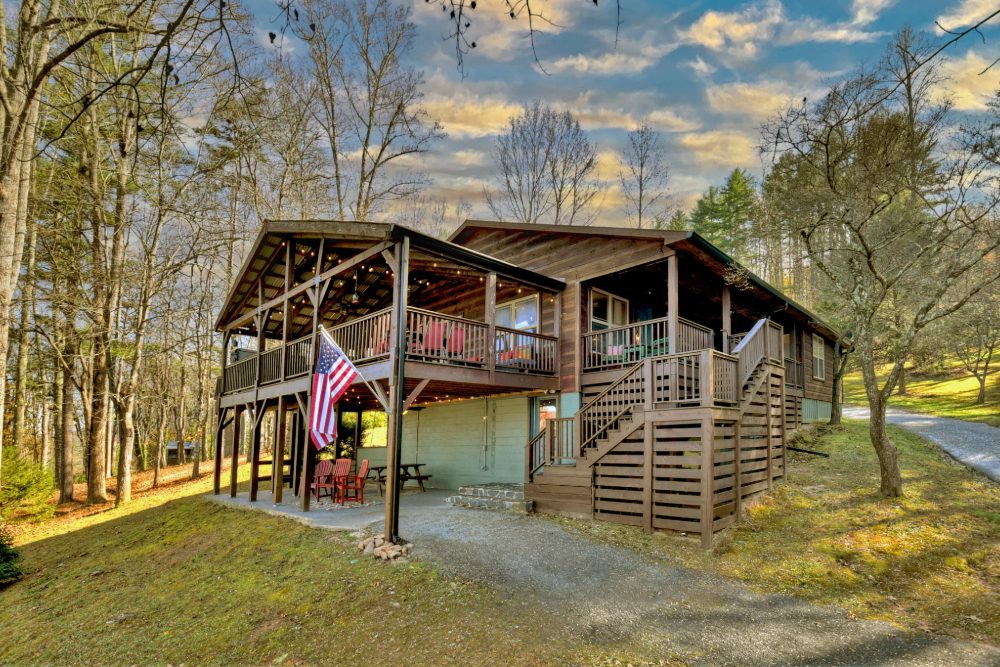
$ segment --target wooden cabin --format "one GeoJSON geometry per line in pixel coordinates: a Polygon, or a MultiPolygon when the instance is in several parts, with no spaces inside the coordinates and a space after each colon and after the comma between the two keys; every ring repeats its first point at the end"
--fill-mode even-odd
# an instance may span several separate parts
{"type": "MultiPolygon", "coordinates": [[[[701,535],[704,544],[739,515],[742,505],[784,476],[785,440],[802,422],[826,417],[831,407],[833,352],[838,333],[694,233],[467,221],[446,242],[397,225],[317,221],[269,221],[264,225],[219,315],[217,327],[225,335],[219,393],[219,443],[227,429],[236,441],[241,428],[251,429],[251,500],[256,498],[259,482],[261,425],[264,414],[274,412],[274,461],[286,461],[274,486],[279,500],[283,480],[295,492],[315,461],[305,433],[316,332],[323,324],[372,385],[357,382],[338,405],[340,413],[356,415],[389,407],[387,446],[362,449],[358,455],[394,471],[400,463],[423,463],[439,488],[491,482],[522,482],[534,509],[701,535]]],[[[386,527],[395,536],[398,515],[397,486],[387,486],[386,527]]],[[[216,447],[216,488],[219,492],[222,447],[216,447]]],[[[236,494],[236,447],[230,493],[236,494]]],[[[299,494],[302,507],[308,510],[309,494],[299,494]]]]}

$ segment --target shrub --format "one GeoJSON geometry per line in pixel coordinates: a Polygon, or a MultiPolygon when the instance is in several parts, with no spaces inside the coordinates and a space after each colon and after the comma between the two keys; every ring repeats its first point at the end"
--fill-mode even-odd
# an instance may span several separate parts
{"type": "Polygon", "coordinates": [[[19,563],[20,555],[13,546],[13,536],[8,527],[0,521],[0,589],[20,578],[22,574],[19,563]]]}
{"type": "Polygon", "coordinates": [[[42,466],[14,457],[3,457],[2,488],[0,488],[0,520],[18,519],[23,520],[35,520],[50,517],[54,512],[55,508],[51,501],[54,485],[54,478],[51,472],[42,466]]]}

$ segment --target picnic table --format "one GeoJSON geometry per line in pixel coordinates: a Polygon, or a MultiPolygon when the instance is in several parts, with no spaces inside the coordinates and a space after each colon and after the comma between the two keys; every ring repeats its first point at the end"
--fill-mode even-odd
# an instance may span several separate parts
{"type": "MultiPolygon", "coordinates": [[[[425,464],[419,463],[399,463],[400,471],[400,487],[404,486],[407,481],[417,481],[422,492],[426,490],[423,482],[430,479],[431,475],[422,472],[421,469],[425,464]]],[[[386,480],[387,465],[369,467],[369,474],[373,480],[378,483],[380,495],[383,495],[383,491],[386,480]]]]}

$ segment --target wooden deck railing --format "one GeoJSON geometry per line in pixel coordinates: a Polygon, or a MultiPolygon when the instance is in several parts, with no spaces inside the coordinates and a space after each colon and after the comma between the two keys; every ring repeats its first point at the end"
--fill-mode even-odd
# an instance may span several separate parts
{"type": "Polygon", "coordinates": [[[347,322],[330,329],[330,335],[355,365],[365,363],[381,359],[388,358],[390,337],[389,327],[391,308],[381,310],[347,322]]]}
{"type": "Polygon", "coordinates": [[[709,349],[714,348],[714,331],[709,328],[691,321],[684,318],[678,318],[678,345],[677,352],[688,352],[696,350],[709,349]]]}
{"type": "Polygon", "coordinates": [[[782,326],[768,319],[760,319],[749,332],[740,335],[739,343],[732,349],[732,353],[738,357],[741,374],[740,380],[741,384],[745,383],[753,374],[758,365],[765,359],[779,366],[784,364],[783,349],[783,330],[782,326]]]}
{"type": "Polygon", "coordinates": [[[544,427],[534,436],[530,438],[526,446],[526,473],[525,478],[528,482],[532,481],[534,473],[545,465],[569,463],[576,459],[575,427],[576,419],[572,417],[566,418],[555,418],[547,420],[544,427]]]}
{"type": "Polygon", "coordinates": [[[488,327],[485,323],[417,308],[408,308],[406,328],[407,332],[407,358],[423,361],[436,361],[468,366],[484,367],[487,362],[487,350],[488,327]]]}
{"type": "Polygon", "coordinates": [[[282,380],[281,363],[281,358],[284,348],[280,346],[269,350],[260,355],[260,379],[259,384],[264,385],[273,383],[282,380]]]}
{"type": "Polygon", "coordinates": [[[290,342],[286,345],[286,369],[285,374],[286,378],[294,378],[309,373],[312,365],[312,357],[311,350],[312,336],[306,336],[290,342]]]}
{"type": "Polygon", "coordinates": [[[231,393],[246,390],[254,387],[257,379],[257,358],[255,354],[254,356],[241,360],[225,367],[223,375],[223,393],[231,393]]]}
{"type": "Polygon", "coordinates": [[[523,371],[532,373],[555,374],[558,349],[558,338],[501,327],[495,327],[495,338],[496,370],[504,370],[523,371]]]}
{"type": "MultiPolygon", "coordinates": [[[[587,371],[603,370],[631,365],[645,358],[665,355],[669,353],[668,316],[582,334],[583,363],[582,370],[587,371]]],[[[714,344],[714,333],[712,329],[683,318],[678,318],[677,330],[678,346],[676,352],[685,352],[712,348],[714,344]]]]}

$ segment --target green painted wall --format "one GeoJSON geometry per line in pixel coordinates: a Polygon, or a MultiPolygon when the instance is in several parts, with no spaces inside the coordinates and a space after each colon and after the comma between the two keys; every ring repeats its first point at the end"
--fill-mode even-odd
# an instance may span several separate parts
{"type": "Polygon", "coordinates": [[[813,399],[803,398],[803,422],[806,423],[821,421],[829,421],[832,409],[832,403],[828,401],[821,401],[813,399]]]}
{"type": "MultiPolygon", "coordinates": [[[[404,417],[401,463],[425,463],[424,472],[432,475],[429,487],[453,489],[462,484],[492,482],[522,482],[524,475],[524,449],[527,441],[529,398],[523,397],[469,400],[443,405],[429,406],[422,410],[411,410],[404,417]]],[[[358,458],[368,458],[371,465],[385,465],[386,448],[362,448],[358,450],[358,458]]]]}

